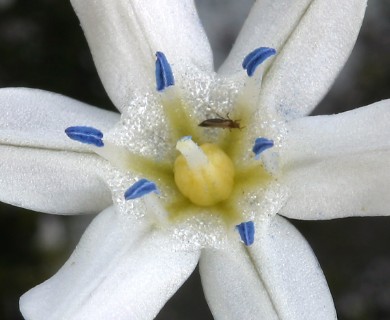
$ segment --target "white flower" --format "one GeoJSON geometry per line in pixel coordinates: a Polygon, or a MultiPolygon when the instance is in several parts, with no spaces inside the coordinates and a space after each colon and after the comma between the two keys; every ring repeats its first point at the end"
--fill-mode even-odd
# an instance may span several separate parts
{"type": "Polygon", "coordinates": [[[1,201],[47,213],[72,214],[102,211],[87,230],[72,256],[55,276],[26,293],[21,299],[21,311],[27,319],[152,319],[191,273],[200,259],[200,271],[206,297],[215,319],[336,319],[336,314],[324,276],[309,246],[295,228],[282,216],[299,219],[327,219],[363,215],[388,215],[390,207],[386,198],[390,181],[389,160],[389,100],[342,114],[331,116],[305,117],[325,94],[353,47],[364,13],[366,1],[307,0],[291,1],[262,0],[256,2],[230,55],[217,73],[213,72],[211,52],[191,1],[169,0],[129,1],[71,0],[81,21],[103,84],[122,116],[95,108],[56,94],[30,89],[0,89],[1,201]],[[258,47],[276,48],[277,54],[260,66],[258,61],[244,63],[251,78],[241,67],[244,57],[258,47]],[[200,177],[202,170],[209,173],[188,188],[188,176],[200,177]],[[213,157],[222,150],[227,154],[212,167],[213,157]],[[203,143],[212,143],[210,153],[197,147],[203,143]],[[92,143],[92,146],[70,140],[65,134],[74,139],[92,143]],[[139,180],[150,193],[140,192],[139,180]],[[197,126],[204,121],[212,128],[197,126]],[[174,164],[180,153],[185,157],[174,164]],[[214,128],[221,124],[230,128],[214,128]],[[155,75],[156,52],[158,68],[155,75]]]}

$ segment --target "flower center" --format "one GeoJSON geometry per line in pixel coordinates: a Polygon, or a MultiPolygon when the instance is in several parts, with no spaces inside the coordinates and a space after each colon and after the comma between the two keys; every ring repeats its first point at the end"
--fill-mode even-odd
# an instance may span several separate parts
{"type": "MultiPolygon", "coordinates": [[[[227,228],[235,227],[245,245],[249,246],[254,242],[255,228],[253,214],[258,208],[263,195],[259,194],[259,184],[263,190],[272,178],[265,168],[242,155],[250,150],[249,144],[253,143],[254,160],[259,160],[260,154],[274,145],[274,141],[264,137],[256,137],[243,131],[252,120],[253,104],[256,99],[242,98],[247,96],[252,97],[251,90],[258,86],[257,80],[261,81],[261,76],[245,83],[244,93],[236,97],[233,119],[229,115],[229,111],[224,118],[215,112],[217,117],[201,121],[189,111],[189,107],[182,96],[180,88],[176,87],[171,67],[163,53],[156,52],[156,88],[159,93],[162,108],[170,125],[170,141],[177,141],[176,148],[180,153],[172,166],[171,157],[168,162],[157,159],[150,159],[131,152],[127,149],[103,138],[103,133],[95,128],[84,126],[69,127],[65,131],[69,138],[83,143],[90,144],[95,152],[126,172],[130,170],[142,174],[145,178],[139,179],[122,194],[122,181],[118,181],[120,185],[113,187],[113,193],[121,192],[120,199],[131,201],[150,195],[149,201],[144,202],[154,211],[163,212],[160,217],[164,216],[172,221],[185,215],[204,214],[218,215],[225,223],[227,228]],[[222,130],[227,129],[218,135],[209,135],[206,130],[222,130]],[[156,204],[154,193],[158,195],[165,210],[156,204]],[[202,145],[197,145],[191,137],[202,145]]],[[[253,76],[256,69],[264,60],[275,54],[274,48],[259,47],[246,56],[242,65],[249,77],[253,76]]]]}
{"type": "Polygon", "coordinates": [[[233,190],[235,170],[231,159],[226,155],[224,151],[214,144],[208,143],[198,146],[188,137],[178,141],[176,148],[182,153],[177,158],[174,165],[174,176],[175,182],[180,192],[194,204],[201,206],[211,206],[228,199],[233,190]]]}

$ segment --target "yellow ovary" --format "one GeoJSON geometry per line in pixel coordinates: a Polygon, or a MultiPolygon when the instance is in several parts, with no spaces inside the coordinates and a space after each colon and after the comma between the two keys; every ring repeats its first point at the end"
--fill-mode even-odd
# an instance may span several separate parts
{"type": "Polygon", "coordinates": [[[186,197],[193,203],[200,206],[211,206],[216,204],[229,198],[233,190],[235,170],[231,159],[226,155],[224,151],[214,144],[207,143],[199,146],[208,159],[207,163],[194,168],[188,165],[186,158],[182,154],[177,158],[174,165],[174,176],[176,184],[182,194],[186,197]]]}

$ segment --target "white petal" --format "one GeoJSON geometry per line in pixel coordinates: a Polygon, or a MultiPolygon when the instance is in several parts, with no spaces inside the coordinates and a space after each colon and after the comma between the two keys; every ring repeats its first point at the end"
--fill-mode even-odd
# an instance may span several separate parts
{"type": "Polygon", "coordinates": [[[255,243],[248,249],[261,275],[279,315],[280,319],[299,320],[310,319],[323,320],[329,320],[337,318],[332,299],[325,278],[316,258],[308,244],[299,232],[286,220],[278,216],[274,218],[266,221],[259,221],[256,225],[255,243]]]}
{"type": "Polygon", "coordinates": [[[366,0],[339,1],[335,0],[312,0],[288,1],[259,0],[254,6],[231,55],[220,71],[228,74],[237,71],[245,55],[255,48],[261,46],[274,47],[279,52],[273,60],[265,74],[263,80],[259,105],[265,106],[272,112],[277,112],[281,117],[289,119],[298,117],[310,113],[326,93],[351,52],[360,28],[366,7],[366,0]],[[230,70],[228,64],[234,65],[230,70]]]}
{"type": "Polygon", "coordinates": [[[8,203],[25,208],[48,213],[63,214],[74,214],[98,212],[112,203],[110,191],[100,176],[105,164],[98,156],[91,154],[34,148],[9,146],[0,146],[0,201],[8,203]]]}
{"type": "Polygon", "coordinates": [[[258,221],[256,225],[255,242],[251,247],[245,247],[240,244],[232,244],[226,251],[208,250],[202,253],[200,264],[202,280],[207,300],[216,319],[300,319],[322,319],[327,320],[336,318],[333,302],[321,269],[308,244],[294,227],[281,217],[276,217],[266,221],[258,221]]]}
{"type": "Polygon", "coordinates": [[[280,155],[284,167],[290,167],[299,166],[303,162],[309,162],[318,161],[332,157],[338,157],[349,154],[360,154],[369,152],[390,150],[390,100],[385,100],[363,107],[335,115],[313,116],[301,118],[287,123],[287,133],[285,142],[280,155]]]}
{"type": "Polygon", "coordinates": [[[20,303],[22,312],[25,317],[32,320],[57,319],[72,319],[76,320],[87,319],[103,320],[108,319],[125,320],[130,319],[153,319],[168,299],[173,295],[194,269],[198,260],[199,252],[186,252],[178,250],[175,241],[168,234],[150,227],[145,221],[138,221],[131,216],[118,214],[113,208],[109,208],[100,214],[92,223],[85,233],[75,251],[67,262],[55,276],[23,295],[20,303]]]}
{"type": "Polygon", "coordinates": [[[163,51],[172,65],[175,78],[180,81],[180,75],[184,76],[188,66],[194,66],[203,70],[212,71],[212,55],[208,42],[197,15],[193,1],[169,0],[115,0],[111,1],[95,0],[72,0],[71,2],[81,22],[100,76],[107,92],[116,106],[121,110],[127,105],[131,94],[138,91],[145,93],[155,91],[155,51],[163,51]]]}
{"type": "Polygon", "coordinates": [[[280,182],[290,189],[290,196],[285,206],[281,209],[280,214],[297,219],[329,219],[356,216],[390,215],[389,193],[390,187],[390,151],[383,152],[379,151],[360,155],[348,155],[337,158],[331,158],[297,167],[287,172],[281,177],[280,182]]]}
{"type": "Polygon", "coordinates": [[[199,266],[203,286],[206,299],[213,315],[215,320],[256,319],[260,319],[275,320],[279,319],[262,280],[246,251],[236,238],[225,250],[211,249],[204,249],[202,252],[199,266]]]}
{"type": "Polygon", "coordinates": [[[103,132],[107,132],[119,119],[119,114],[99,109],[70,98],[54,93],[36,89],[22,88],[2,88],[0,92],[0,144],[19,146],[25,146],[41,148],[83,151],[89,151],[88,147],[80,143],[70,140],[66,135],[64,131],[67,127],[79,125],[95,127],[103,132]]]}
{"type": "Polygon", "coordinates": [[[295,120],[288,124],[289,131],[285,143],[285,148],[282,148],[280,156],[283,162],[282,171],[280,182],[290,188],[290,198],[280,213],[292,218],[305,219],[327,219],[351,216],[384,215],[390,214],[390,205],[388,201],[390,186],[390,113],[390,99],[366,107],[331,116],[308,117],[295,120]]]}

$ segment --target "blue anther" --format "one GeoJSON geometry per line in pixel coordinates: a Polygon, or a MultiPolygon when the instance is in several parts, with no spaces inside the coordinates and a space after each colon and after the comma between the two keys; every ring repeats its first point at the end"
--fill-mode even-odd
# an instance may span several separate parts
{"type": "Polygon", "coordinates": [[[254,237],[255,231],[254,222],[252,221],[247,221],[249,222],[244,222],[238,225],[236,225],[236,228],[238,231],[242,241],[243,241],[246,246],[249,246],[253,244],[254,242],[254,237]]]}
{"type": "Polygon", "coordinates": [[[257,67],[268,58],[276,54],[276,50],[272,48],[265,47],[261,47],[254,50],[250,53],[247,55],[243,61],[242,66],[247,72],[248,76],[251,77],[254,73],[257,67]]]}
{"type": "Polygon", "coordinates": [[[99,130],[92,127],[82,126],[73,126],[66,129],[65,128],[65,132],[70,139],[78,141],[82,143],[94,145],[98,147],[103,147],[104,145],[102,138],[103,138],[103,133],[99,130]]]}
{"type": "Polygon", "coordinates": [[[152,192],[158,193],[158,190],[156,184],[146,179],[141,179],[135,183],[129,188],[127,190],[124,194],[125,201],[126,200],[132,200],[138,198],[139,198],[152,192]]]}
{"type": "Polygon", "coordinates": [[[260,138],[256,138],[254,145],[252,149],[252,150],[255,154],[255,159],[259,159],[261,153],[266,150],[274,146],[274,144],[273,140],[270,140],[262,137],[260,138]]]}
{"type": "Polygon", "coordinates": [[[164,90],[167,87],[174,85],[175,82],[171,67],[164,53],[157,51],[156,54],[157,59],[156,60],[155,70],[156,82],[157,90],[160,91],[164,90]]]}

